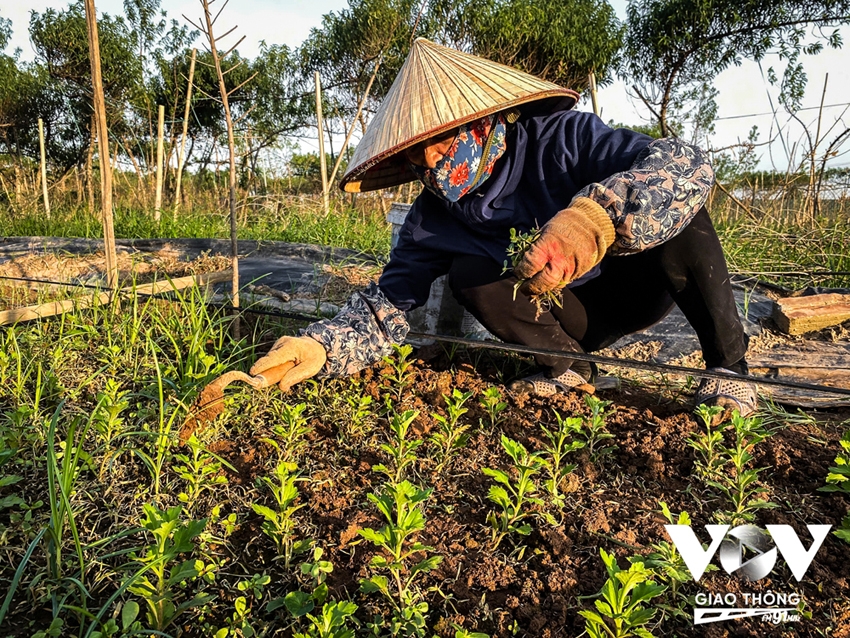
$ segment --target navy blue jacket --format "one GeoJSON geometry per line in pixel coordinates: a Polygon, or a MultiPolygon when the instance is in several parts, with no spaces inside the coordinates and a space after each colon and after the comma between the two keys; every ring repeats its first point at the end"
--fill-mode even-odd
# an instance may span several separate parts
{"type": "Polygon", "coordinates": [[[401,229],[397,243],[379,281],[380,290],[397,309],[406,310],[423,305],[427,300],[432,282],[448,272],[455,255],[472,255],[489,257],[501,265],[505,260],[511,228],[526,232],[537,227],[541,227],[557,213],[567,207],[582,188],[629,169],[640,153],[652,140],[648,136],[625,129],[610,129],[594,114],[564,110],[553,113],[523,116],[508,134],[506,153],[497,161],[494,172],[482,186],[455,203],[448,203],[426,189],[417,197],[401,229]]]}

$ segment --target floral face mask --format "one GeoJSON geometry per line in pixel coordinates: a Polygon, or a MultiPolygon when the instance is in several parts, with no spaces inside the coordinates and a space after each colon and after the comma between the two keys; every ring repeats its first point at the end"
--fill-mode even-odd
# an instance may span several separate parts
{"type": "Polygon", "coordinates": [[[416,165],[411,162],[410,167],[427,189],[439,197],[450,202],[455,202],[482,184],[492,173],[495,162],[506,151],[506,119],[500,113],[487,116],[461,126],[448,151],[433,169],[416,165]]]}

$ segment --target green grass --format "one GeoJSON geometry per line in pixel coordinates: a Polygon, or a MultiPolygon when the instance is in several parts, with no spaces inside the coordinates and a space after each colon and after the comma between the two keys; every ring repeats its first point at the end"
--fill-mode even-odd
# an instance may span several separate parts
{"type": "Polygon", "coordinates": [[[731,272],[751,272],[761,280],[796,289],[811,285],[827,287],[850,287],[850,276],[784,276],[771,273],[792,271],[798,273],[825,272],[850,272],[850,228],[846,220],[820,221],[804,226],[798,226],[788,222],[767,218],[759,223],[744,219],[716,224],[731,272]]]}
{"type": "MultiPolygon", "coordinates": [[[[287,208],[250,210],[239,219],[238,232],[239,239],[272,240],[350,248],[380,257],[388,256],[390,248],[390,226],[380,211],[364,212],[348,207],[339,207],[326,216],[313,201],[307,205],[287,208]]],[[[182,213],[175,222],[170,211],[164,211],[160,223],[155,222],[150,212],[137,208],[119,208],[115,209],[114,222],[116,238],[229,238],[229,217],[224,212],[196,212],[182,213]]],[[[93,214],[82,208],[66,208],[53,211],[52,219],[47,220],[41,212],[14,215],[5,214],[0,221],[0,236],[46,236],[95,238],[102,237],[102,224],[98,213],[93,214]]]]}

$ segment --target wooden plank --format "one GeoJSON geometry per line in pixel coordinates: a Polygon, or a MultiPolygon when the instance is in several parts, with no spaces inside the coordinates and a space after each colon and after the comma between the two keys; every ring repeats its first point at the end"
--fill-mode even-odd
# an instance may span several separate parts
{"type": "Polygon", "coordinates": [[[850,319],[850,295],[831,293],[826,294],[786,298],[774,301],[773,318],[780,330],[793,335],[800,334],[839,324],[850,319]]]}
{"type": "MultiPolygon", "coordinates": [[[[34,305],[0,312],[0,325],[7,325],[59,315],[78,309],[109,303],[112,297],[112,292],[104,292],[93,295],[76,297],[71,299],[34,305]]],[[[220,282],[229,281],[231,277],[231,270],[182,277],[170,280],[162,280],[119,290],[119,295],[136,294],[154,294],[181,290],[196,284],[202,286],[220,282]]]]}

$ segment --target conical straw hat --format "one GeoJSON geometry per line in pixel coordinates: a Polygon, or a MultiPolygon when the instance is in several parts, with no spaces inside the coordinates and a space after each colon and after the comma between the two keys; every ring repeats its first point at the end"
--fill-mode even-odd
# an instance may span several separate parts
{"type": "Polygon", "coordinates": [[[506,66],[469,54],[441,46],[422,38],[417,38],[399,73],[357,147],[347,170],[341,181],[341,187],[348,192],[360,192],[394,186],[416,179],[401,151],[421,141],[480,117],[525,103],[551,97],[566,97],[570,108],[580,96],[573,91],[506,66]]]}

